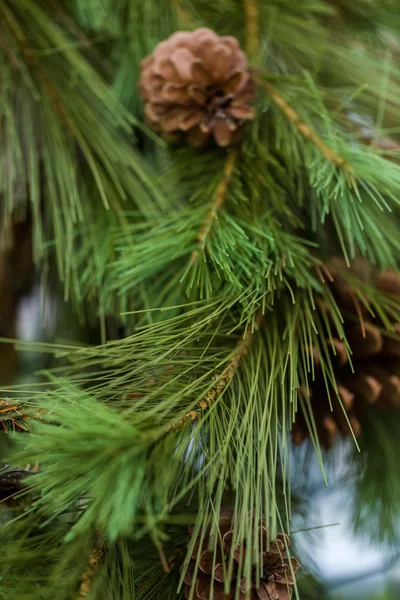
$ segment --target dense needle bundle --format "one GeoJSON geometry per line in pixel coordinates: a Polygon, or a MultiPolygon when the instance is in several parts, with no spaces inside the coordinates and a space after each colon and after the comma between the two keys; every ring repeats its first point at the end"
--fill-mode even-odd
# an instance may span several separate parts
{"type": "MultiPolygon", "coordinates": [[[[20,341],[16,346],[49,355],[46,369],[0,389],[0,466],[40,465],[34,477],[0,471],[0,482],[7,497],[21,490],[12,520],[1,499],[0,595],[8,600],[125,600],[222,599],[276,600],[325,598],[300,591],[307,572],[307,554],[314,553],[320,531],[309,536],[296,525],[324,525],[307,511],[309,463],[291,445],[290,427],[298,444],[310,435],[321,463],[320,446],[331,447],[338,436],[364,433],[359,460],[351,456],[348,463],[358,482],[353,517],[358,509],[363,533],[391,531],[399,521],[400,491],[398,422],[400,397],[399,307],[400,219],[400,164],[398,157],[400,110],[400,11],[397,0],[134,0],[0,0],[0,60],[2,79],[0,110],[0,178],[1,234],[15,242],[0,255],[0,337],[14,335],[17,306],[32,273],[31,240],[43,299],[50,298],[55,314],[54,344],[20,341]],[[353,274],[335,264],[331,285],[320,280],[320,258],[339,254],[349,260],[365,256],[353,274]],[[305,548],[300,576],[285,534],[296,530],[296,556],[305,548]],[[16,230],[13,219],[30,215],[33,226],[16,230]],[[195,522],[186,556],[187,525],[195,522]],[[264,521],[254,524],[247,515],[262,515],[264,521]],[[223,510],[233,504],[235,515],[223,510]]],[[[4,343],[1,365],[8,377],[12,345],[4,343]]]]}

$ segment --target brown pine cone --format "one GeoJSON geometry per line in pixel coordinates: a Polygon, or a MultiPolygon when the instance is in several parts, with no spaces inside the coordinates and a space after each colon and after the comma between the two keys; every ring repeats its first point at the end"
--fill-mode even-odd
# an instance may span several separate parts
{"type": "Polygon", "coordinates": [[[248,550],[246,544],[233,546],[234,532],[232,528],[232,522],[233,512],[229,509],[222,509],[219,524],[218,539],[216,552],[210,550],[210,529],[206,533],[205,537],[200,547],[200,540],[196,539],[188,568],[184,576],[185,588],[185,597],[189,600],[194,586],[193,600],[230,600],[235,597],[236,587],[239,586],[239,600],[290,600],[295,576],[299,566],[297,559],[293,557],[289,559],[286,555],[286,550],[289,545],[289,537],[280,533],[275,540],[269,543],[268,533],[263,519],[255,531],[261,551],[257,566],[254,566],[250,581],[246,581],[241,573],[248,550]],[[259,587],[256,587],[257,570],[262,565],[259,587]],[[196,561],[200,553],[199,567],[196,573],[196,561]],[[225,594],[225,582],[229,579],[230,583],[225,594]]]}
{"type": "MultiPolygon", "coordinates": [[[[400,341],[382,333],[383,325],[378,318],[374,318],[358,297],[341,273],[350,271],[340,259],[335,259],[327,269],[334,279],[329,284],[344,319],[343,326],[347,341],[350,347],[352,368],[345,342],[337,338],[326,339],[326,345],[330,352],[335,371],[338,398],[332,386],[328,395],[325,381],[320,368],[322,358],[314,347],[313,352],[316,375],[315,380],[301,386],[299,391],[305,402],[309,401],[314,416],[315,426],[314,434],[325,449],[330,449],[334,444],[338,435],[359,437],[367,406],[372,404],[380,411],[391,411],[400,409],[400,341]],[[330,406],[329,397],[332,403],[333,411],[330,406]]],[[[363,282],[369,284],[394,299],[398,296],[400,309],[400,276],[393,271],[377,271],[364,260],[358,260],[352,266],[351,273],[363,282]]],[[[305,414],[300,410],[292,430],[292,437],[297,446],[311,436],[307,422],[311,423],[308,409],[305,414]]],[[[395,335],[400,336],[400,324],[393,324],[395,335]]],[[[319,310],[324,306],[320,303],[319,310]]]]}
{"type": "Polygon", "coordinates": [[[231,36],[219,36],[210,29],[201,28],[191,32],[178,31],[156,46],[154,52],[142,61],[139,88],[145,103],[145,115],[150,126],[156,131],[170,138],[185,137],[188,143],[194,145],[201,145],[213,136],[219,146],[228,146],[240,140],[239,128],[243,121],[254,119],[254,111],[251,105],[254,100],[256,90],[254,81],[250,75],[246,56],[240,49],[237,39],[231,36]]]}

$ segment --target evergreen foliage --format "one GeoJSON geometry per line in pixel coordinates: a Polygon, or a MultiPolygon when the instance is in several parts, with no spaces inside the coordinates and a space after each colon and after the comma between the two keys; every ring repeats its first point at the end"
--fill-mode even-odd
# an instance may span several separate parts
{"type": "MultiPolygon", "coordinates": [[[[340,311],[329,287],[326,263],[334,253],[350,261],[361,256],[378,267],[397,270],[400,259],[400,169],[396,144],[400,118],[400,10],[395,0],[269,0],[117,0],[0,0],[0,60],[2,76],[0,111],[0,205],[2,226],[6,232],[14,216],[32,215],[35,263],[44,283],[55,280],[79,319],[101,329],[101,345],[61,342],[34,346],[52,357],[52,368],[42,373],[39,384],[16,385],[6,391],[10,398],[0,409],[0,426],[13,442],[3,459],[10,465],[38,465],[25,480],[15,506],[4,501],[0,550],[0,598],[153,600],[183,597],[183,578],[187,564],[188,524],[203,538],[210,522],[214,531],[222,505],[234,506],[236,544],[251,538],[259,551],[249,514],[265,518],[272,540],[279,531],[291,532],[292,510],[296,510],[291,471],[300,469],[291,450],[290,431],[300,406],[307,410],[311,442],[325,481],[324,454],[319,445],[313,413],[298,390],[314,377],[314,348],[318,351],[327,388],[337,394],[332,337],[343,340],[351,358],[340,311]],[[141,60],[175,30],[209,27],[221,35],[235,35],[247,53],[257,84],[256,119],[245,126],[242,143],[228,150],[170,145],[147,128],[137,87],[141,60]],[[110,341],[106,326],[111,318],[123,328],[123,334],[110,341]],[[393,143],[388,150],[381,140],[389,136],[393,143]]],[[[351,461],[359,481],[354,527],[377,538],[394,537],[400,503],[397,453],[399,418],[371,415],[351,461]]],[[[358,302],[377,318],[385,335],[397,337],[392,324],[400,321],[399,300],[372,288],[349,272],[346,276],[358,302]]],[[[300,580],[295,598],[323,597],[319,587],[300,580]]],[[[252,567],[248,559],[241,574],[249,579],[252,567]]]]}

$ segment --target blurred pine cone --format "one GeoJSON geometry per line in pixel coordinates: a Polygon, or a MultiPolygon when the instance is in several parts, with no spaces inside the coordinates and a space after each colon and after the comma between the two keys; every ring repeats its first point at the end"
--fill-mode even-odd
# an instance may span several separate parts
{"type": "Polygon", "coordinates": [[[244,545],[233,546],[234,532],[232,528],[232,522],[233,512],[229,509],[222,509],[219,524],[218,536],[216,552],[210,550],[210,529],[208,529],[202,543],[199,538],[196,539],[188,568],[185,574],[185,597],[197,600],[229,600],[234,598],[237,585],[239,585],[239,600],[289,600],[292,596],[292,587],[299,564],[296,558],[288,558],[285,553],[290,541],[287,535],[279,534],[276,540],[269,543],[268,533],[262,519],[255,531],[261,551],[257,566],[254,566],[251,579],[247,581],[241,574],[248,548],[244,545]],[[227,594],[224,586],[229,577],[230,583],[227,594]],[[259,587],[257,587],[257,569],[260,569],[259,587]],[[196,561],[200,553],[199,566],[196,573],[196,561]]]}
{"type": "MultiPolygon", "coordinates": [[[[378,318],[374,318],[362,302],[341,273],[349,270],[341,259],[335,259],[327,268],[334,279],[329,284],[344,319],[343,327],[346,338],[351,350],[352,370],[344,341],[334,337],[326,340],[327,347],[331,353],[339,399],[331,386],[328,397],[326,383],[321,371],[321,358],[313,347],[313,355],[316,374],[313,382],[300,387],[300,392],[304,399],[310,399],[316,430],[316,434],[322,447],[329,449],[333,446],[338,435],[359,437],[367,406],[372,404],[380,411],[398,410],[400,406],[400,341],[382,333],[383,325],[378,318]],[[330,406],[329,397],[332,403],[333,411],[330,406]]],[[[369,284],[393,299],[398,298],[400,307],[400,276],[393,271],[377,271],[367,261],[359,260],[352,265],[351,273],[364,283],[369,284]]],[[[299,445],[310,436],[307,420],[310,418],[300,410],[292,430],[292,437],[295,444],[299,445]]],[[[394,334],[400,336],[400,323],[393,323],[394,334]]]]}
{"type": "Polygon", "coordinates": [[[141,66],[139,88],[145,103],[145,112],[149,125],[155,130],[166,136],[178,138],[184,136],[189,144],[200,145],[213,136],[218,145],[226,147],[240,140],[239,128],[243,121],[254,119],[254,111],[251,105],[255,96],[255,84],[250,74],[246,56],[240,49],[237,39],[231,36],[219,36],[210,29],[201,28],[191,32],[179,31],[157,45],[153,53],[144,59],[141,66]]]}

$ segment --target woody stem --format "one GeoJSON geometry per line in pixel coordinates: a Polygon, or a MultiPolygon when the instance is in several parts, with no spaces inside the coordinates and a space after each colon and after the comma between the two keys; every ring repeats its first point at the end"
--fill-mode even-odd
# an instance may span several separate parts
{"type": "Polygon", "coordinates": [[[197,248],[192,253],[190,261],[192,264],[198,259],[200,250],[204,249],[205,244],[208,236],[218,215],[225,203],[227,198],[227,194],[239,155],[237,148],[229,154],[225,163],[223,172],[223,176],[216,190],[214,199],[205,217],[201,228],[197,237],[197,248]]]}
{"type": "Polygon", "coordinates": [[[344,158],[343,158],[323,142],[316,132],[303,121],[300,116],[280,94],[274,87],[267,82],[259,79],[259,83],[266,91],[275,104],[279,107],[286,116],[303,136],[311,141],[328,160],[338,167],[344,168],[352,178],[354,176],[354,168],[346,162],[344,158]]]}
{"type": "Polygon", "coordinates": [[[261,308],[256,315],[254,323],[254,328],[249,328],[246,333],[243,339],[238,342],[236,349],[232,357],[228,362],[224,370],[220,373],[216,375],[216,383],[211,390],[207,392],[203,398],[199,403],[198,407],[182,416],[177,422],[169,426],[167,433],[181,428],[189,421],[194,422],[198,420],[202,414],[210,408],[232,380],[234,376],[237,372],[243,359],[248,352],[255,333],[260,328],[263,317],[261,308]]]}

